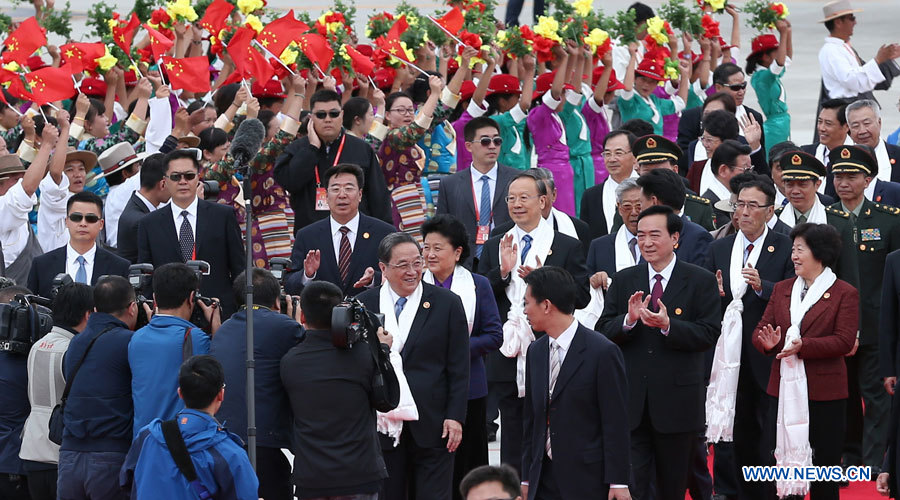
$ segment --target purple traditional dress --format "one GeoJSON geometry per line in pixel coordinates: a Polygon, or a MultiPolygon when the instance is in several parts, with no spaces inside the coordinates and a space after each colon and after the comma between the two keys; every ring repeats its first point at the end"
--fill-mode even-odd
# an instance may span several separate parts
{"type": "Polygon", "coordinates": [[[575,206],[573,185],[574,179],[573,170],[569,160],[570,156],[566,138],[564,125],[555,110],[563,100],[554,100],[551,94],[548,90],[542,97],[542,102],[530,110],[527,119],[527,126],[532,136],[537,160],[536,166],[546,168],[553,173],[555,183],[558,189],[558,196],[554,205],[558,209],[570,215],[575,215],[575,206]]]}

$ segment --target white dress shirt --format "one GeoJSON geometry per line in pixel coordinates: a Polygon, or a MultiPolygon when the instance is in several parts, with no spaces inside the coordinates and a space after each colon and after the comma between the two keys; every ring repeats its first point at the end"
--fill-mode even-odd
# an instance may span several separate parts
{"type": "Polygon", "coordinates": [[[111,186],[107,195],[104,207],[104,213],[107,244],[114,248],[117,248],[117,241],[118,221],[133,192],[140,189],[140,174],[135,174],[127,179],[122,183],[115,186],[111,186]]]}
{"type": "Polygon", "coordinates": [[[822,80],[830,99],[845,98],[855,98],[860,94],[874,90],[875,86],[885,80],[885,78],[874,58],[861,65],[857,55],[849,44],[838,38],[832,37],[825,37],[825,43],[820,50],[818,56],[822,74],[822,80]]]}
{"type": "Polygon", "coordinates": [[[26,246],[31,228],[28,222],[28,215],[38,200],[36,195],[28,196],[23,188],[21,179],[9,189],[6,194],[0,197],[0,237],[0,244],[2,248],[5,266],[9,267],[19,256],[26,246]]]}
{"type": "Polygon", "coordinates": [[[39,186],[40,194],[40,208],[37,215],[37,238],[43,250],[48,251],[62,247],[69,242],[69,235],[65,222],[67,213],[66,206],[69,198],[74,194],[69,191],[69,178],[64,174],[59,184],[53,181],[52,176],[48,173],[41,182],[39,186]]]}
{"type": "MultiPolygon", "coordinates": [[[[469,169],[471,175],[474,201],[476,209],[476,213],[480,215],[483,210],[492,211],[492,205],[485,208],[481,207],[481,195],[483,183],[481,179],[485,174],[488,178],[488,182],[491,204],[493,202],[496,191],[496,185],[498,177],[498,166],[496,162],[493,167],[488,172],[484,174],[475,169],[473,164],[469,169]]],[[[491,228],[494,228],[493,217],[491,220],[491,228]]]]}
{"type": "Polygon", "coordinates": [[[96,244],[92,245],[91,249],[84,254],[80,254],[69,244],[67,244],[66,259],[66,272],[74,281],[80,266],[77,261],[79,256],[84,257],[85,261],[85,266],[87,284],[91,283],[93,275],[93,268],[95,263],[96,249],[96,244]]]}
{"type": "Polygon", "coordinates": [[[561,333],[557,338],[553,339],[559,345],[559,363],[561,368],[567,353],[570,348],[576,332],[579,325],[578,321],[573,318],[571,323],[566,330],[561,333]]]}
{"type": "Polygon", "coordinates": [[[185,208],[180,207],[172,201],[171,205],[176,237],[180,239],[180,230],[183,219],[181,213],[186,210],[188,212],[187,219],[191,226],[195,244],[196,245],[197,218],[198,202],[199,199],[195,196],[191,204],[185,208]]]}
{"type": "MultiPolygon", "coordinates": [[[[335,258],[335,262],[340,263],[340,245],[342,234],[339,229],[345,225],[349,230],[347,236],[350,243],[351,253],[355,247],[355,243],[358,233],[360,218],[359,211],[353,218],[345,224],[341,224],[332,217],[329,217],[331,231],[333,243],[333,249],[335,258]]],[[[301,281],[304,285],[315,279],[317,272],[311,277],[307,277],[304,271],[301,281]]]]}

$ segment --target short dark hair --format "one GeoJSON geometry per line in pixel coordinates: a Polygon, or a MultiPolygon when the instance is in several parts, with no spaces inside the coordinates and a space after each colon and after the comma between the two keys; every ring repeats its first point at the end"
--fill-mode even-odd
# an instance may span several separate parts
{"type": "Polygon", "coordinates": [[[359,165],[350,163],[340,163],[329,168],[324,174],[324,186],[328,186],[331,178],[340,174],[351,174],[356,178],[359,190],[363,190],[365,181],[365,177],[364,172],[359,165]]]}
{"type": "Polygon", "coordinates": [[[638,118],[634,118],[627,121],[620,125],[620,130],[631,132],[631,133],[638,138],[653,134],[655,130],[652,124],[644,120],[638,118]]]}
{"type": "Polygon", "coordinates": [[[462,500],[466,500],[469,491],[480,485],[492,482],[496,482],[500,483],[503,491],[512,498],[515,498],[522,495],[519,476],[515,469],[511,466],[506,464],[502,464],[498,466],[490,465],[483,465],[469,471],[462,479],[459,486],[462,500]]]}
{"type": "MultiPolygon", "coordinates": [[[[253,268],[252,280],[254,305],[266,307],[274,310],[281,294],[280,284],[271,272],[265,269],[257,268],[253,268]]],[[[246,291],[246,271],[242,271],[234,280],[232,289],[237,303],[240,306],[245,305],[246,291]]]]}
{"type": "Polygon", "coordinates": [[[92,288],[88,285],[80,283],[70,283],[59,288],[58,292],[52,301],[53,321],[55,325],[69,328],[73,328],[81,323],[86,314],[90,314],[94,309],[94,296],[92,288]]]}
{"type": "Polygon", "coordinates": [[[176,160],[183,159],[190,159],[195,169],[200,173],[201,166],[196,156],[195,150],[187,149],[176,149],[166,154],[165,160],[166,170],[167,172],[171,163],[176,160]]]}
{"type": "Polygon", "coordinates": [[[390,94],[386,97],[384,106],[385,112],[390,111],[395,101],[400,98],[407,98],[414,103],[412,96],[408,92],[398,91],[390,94]]]}
{"type": "Polygon", "coordinates": [[[350,129],[353,125],[355,118],[365,118],[366,115],[371,107],[370,103],[366,98],[355,96],[357,97],[351,97],[343,106],[343,120],[342,124],[345,129],[350,129]]]}
{"type": "Polygon", "coordinates": [[[271,123],[274,118],[275,120],[276,114],[270,109],[263,109],[258,112],[257,119],[263,124],[264,130],[268,133],[269,128],[271,123]]]}
{"type": "Polygon", "coordinates": [[[680,175],[668,169],[659,168],[650,171],[638,177],[636,181],[638,185],[647,197],[654,196],[663,204],[675,210],[681,210],[684,205],[684,201],[686,194],[685,186],[680,175]]]}
{"type": "MultiPolygon", "coordinates": [[[[236,95],[241,85],[237,83],[232,83],[218,88],[213,99],[216,111],[219,115],[224,114],[233,102],[236,95]]],[[[202,107],[198,105],[195,109],[188,108],[188,114],[192,113],[202,107]]]]}
{"type": "Polygon", "coordinates": [[[846,115],[845,112],[848,102],[844,99],[830,99],[825,101],[821,105],[822,109],[830,109],[834,110],[837,116],[839,123],[843,126],[847,125],[846,115]]]}
{"type": "Polygon", "coordinates": [[[655,13],[651,7],[643,3],[639,2],[636,2],[629,6],[627,10],[635,10],[635,24],[639,26],[646,21],[651,18],[655,17],[655,13]]]}
{"type": "Polygon", "coordinates": [[[729,78],[735,74],[739,73],[743,73],[743,71],[737,64],[731,63],[723,63],[717,67],[713,72],[713,84],[728,85],[729,78]]]}
{"type": "Polygon", "coordinates": [[[337,92],[327,89],[320,89],[313,94],[310,99],[310,110],[318,103],[337,102],[339,106],[341,101],[340,95],[337,92]]]}
{"type": "Polygon", "coordinates": [[[785,141],[772,145],[769,151],[770,166],[774,168],[777,163],[779,169],[781,160],[787,154],[801,151],[801,149],[794,143],[790,141],[785,141]]]}
{"type": "Polygon", "coordinates": [[[840,235],[834,227],[828,224],[801,223],[795,226],[790,234],[791,239],[794,240],[799,237],[805,241],[815,259],[827,267],[833,267],[839,260],[841,253],[842,240],[840,235]]]}
{"type": "Polygon", "coordinates": [[[499,126],[495,120],[489,117],[483,116],[474,118],[467,123],[464,128],[464,137],[466,142],[470,142],[474,141],[477,130],[484,128],[492,128],[500,132],[499,126]]]}
{"type": "Polygon", "coordinates": [[[142,160],[138,160],[119,170],[105,176],[106,181],[110,187],[122,184],[126,181],[125,173],[135,174],[133,173],[141,167],[142,160]]]}
{"type": "Polygon", "coordinates": [[[738,137],[740,130],[739,124],[734,114],[728,111],[722,110],[716,110],[705,115],[702,120],[702,126],[704,131],[722,140],[735,139],[738,137]]]}
{"type": "Polygon", "coordinates": [[[223,388],[225,384],[225,377],[224,370],[220,362],[210,355],[206,354],[191,357],[180,366],[178,377],[178,382],[182,398],[187,409],[203,409],[209,407],[223,388]]]}
{"type": "Polygon", "coordinates": [[[669,235],[682,232],[684,224],[681,218],[676,214],[672,208],[664,205],[654,205],[642,210],[638,217],[638,222],[644,217],[656,215],[666,215],[666,225],[669,235]]]}
{"type": "Polygon", "coordinates": [[[706,110],[708,105],[714,102],[721,102],[724,108],[731,113],[735,115],[737,108],[736,103],[732,95],[724,91],[720,91],[709,96],[703,103],[701,113],[706,110]]]}
{"type": "Polygon", "coordinates": [[[99,214],[102,218],[103,214],[103,200],[96,194],[90,191],[85,190],[74,194],[68,199],[66,206],[66,213],[69,213],[73,204],[77,202],[91,203],[97,206],[99,214]]]}
{"type": "Polygon", "coordinates": [[[148,189],[153,189],[165,177],[167,169],[166,155],[161,153],[154,153],[144,159],[140,173],[140,180],[141,188],[148,189]]]}
{"type": "Polygon", "coordinates": [[[100,279],[93,288],[93,301],[96,311],[113,315],[118,315],[123,313],[135,299],[134,289],[126,278],[116,275],[109,275],[100,279]]]}
{"type": "Polygon", "coordinates": [[[538,173],[531,169],[519,172],[509,181],[508,187],[517,180],[523,178],[527,178],[531,179],[535,182],[539,196],[545,196],[549,194],[547,182],[546,184],[538,173]]]}
{"type": "MultiPolygon", "coordinates": [[[[776,196],[776,189],[771,180],[761,176],[756,176],[756,179],[740,183],[736,192],[738,193],[742,190],[746,189],[755,188],[761,191],[765,196],[767,206],[774,204],[776,196]]],[[[733,180],[741,176],[735,176],[732,180],[733,180]]]]}
{"type": "Polygon", "coordinates": [[[404,243],[413,243],[421,253],[421,248],[418,242],[409,233],[403,232],[394,232],[384,237],[379,244],[378,249],[378,258],[380,262],[388,264],[390,261],[394,247],[404,243]]]}
{"type": "Polygon", "coordinates": [[[181,306],[199,286],[199,279],[193,269],[183,263],[175,263],[163,264],[154,271],[152,281],[154,298],[158,307],[162,309],[175,309],[181,306]]]}
{"type": "Polygon", "coordinates": [[[629,144],[629,147],[633,147],[634,143],[638,140],[638,136],[627,130],[621,129],[617,129],[610,132],[604,137],[603,142],[603,148],[605,149],[607,144],[610,139],[620,136],[625,136],[629,144]]]}
{"type": "Polygon", "coordinates": [[[453,248],[461,248],[460,262],[465,262],[470,254],[469,241],[469,236],[465,227],[456,217],[448,214],[439,214],[424,223],[420,228],[423,239],[430,233],[437,233],[448,239],[453,248]]]}
{"type": "Polygon", "coordinates": [[[729,189],[732,193],[737,194],[741,188],[742,184],[757,180],[758,177],[757,174],[751,171],[747,171],[733,176],[729,181],[729,189]]]}
{"type": "Polygon", "coordinates": [[[331,326],[332,309],[341,302],[342,298],[341,290],[334,284],[330,282],[317,280],[309,283],[303,288],[300,297],[300,306],[306,322],[307,329],[328,330],[331,326]]]}
{"type": "Polygon", "coordinates": [[[750,147],[734,139],[726,139],[714,152],[711,159],[710,167],[714,175],[718,175],[718,170],[721,165],[726,165],[733,170],[737,164],[737,158],[742,155],[750,155],[751,151],[750,147]]]}
{"type": "Polygon", "coordinates": [[[200,141],[198,146],[202,151],[212,152],[218,147],[228,143],[228,135],[224,130],[211,126],[201,131],[198,135],[200,141]]]}
{"type": "Polygon", "coordinates": [[[573,278],[570,273],[561,267],[553,266],[543,266],[531,272],[524,278],[524,282],[531,287],[531,296],[539,302],[549,300],[562,314],[573,314],[575,309],[576,293],[575,295],[576,286],[573,278]]]}

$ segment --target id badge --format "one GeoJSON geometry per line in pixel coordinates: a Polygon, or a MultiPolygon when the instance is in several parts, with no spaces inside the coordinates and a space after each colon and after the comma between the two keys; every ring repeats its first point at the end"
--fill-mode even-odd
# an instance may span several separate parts
{"type": "Polygon", "coordinates": [[[316,189],[315,210],[318,211],[328,211],[329,209],[327,198],[327,192],[325,188],[321,187],[316,189]]]}
{"type": "Polygon", "coordinates": [[[477,229],[476,240],[476,245],[481,245],[485,243],[489,239],[490,233],[490,225],[479,225],[477,229]]]}

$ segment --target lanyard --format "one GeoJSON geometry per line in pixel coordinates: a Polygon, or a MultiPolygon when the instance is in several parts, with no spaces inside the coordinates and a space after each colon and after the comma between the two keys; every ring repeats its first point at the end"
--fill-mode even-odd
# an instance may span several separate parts
{"type": "MultiPolygon", "coordinates": [[[[346,134],[344,134],[339,145],[336,155],[335,159],[332,166],[337,166],[340,160],[345,142],[346,138],[346,134]]],[[[315,169],[316,185],[317,187],[321,187],[320,174],[319,176],[318,165],[315,169]]]]}
{"type": "MultiPolygon", "coordinates": [[[[476,225],[480,224],[480,212],[477,198],[476,197],[475,187],[474,186],[475,182],[473,180],[472,188],[473,204],[475,209],[476,221],[476,225]]],[[[492,205],[490,208],[491,220],[493,220],[493,216],[492,205]]],[[[469,168],[474,168],[473,166],[469,168]]]]}

